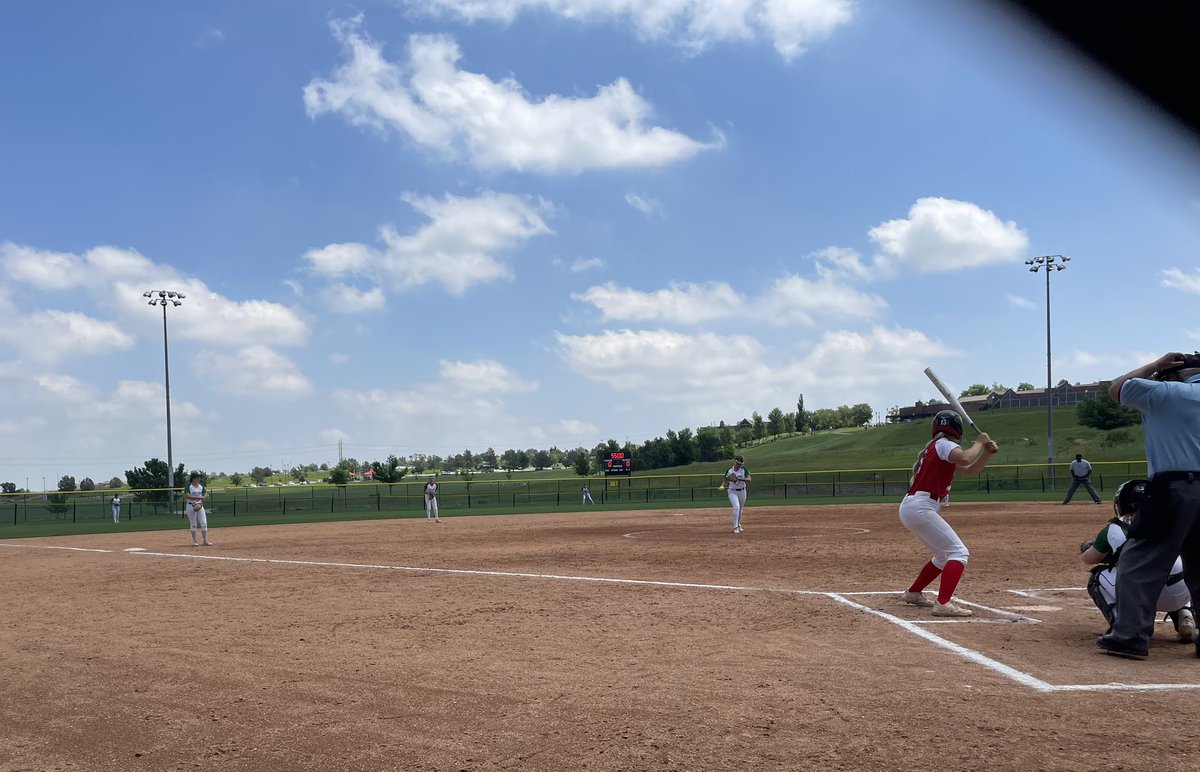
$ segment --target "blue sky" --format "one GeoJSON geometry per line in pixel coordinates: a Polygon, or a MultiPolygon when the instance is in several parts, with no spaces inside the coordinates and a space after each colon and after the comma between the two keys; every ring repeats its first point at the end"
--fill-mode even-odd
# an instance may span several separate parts
{"type": "Polygon", "coordinates": [[[338,442],[356,459],[633,441],[770,411],[868,402],[879,412],[935,394],[921,370],[932,365],[950,385],[1045,383],[1045,280],[1022,265],[1029,256],[1064,253],[1074,259],[1052,279],[1055,381],[1111,378],[1168,350],[1200,348],[1200,154],[1195,143],[1119,87],[983,2],[856,0],[439,0],[5,4],[0,13],[0,308],[0,479],[37,489],[65,474],[104,481],[165,452],[162,317],[141,295],[161,287],[188,296],[169,316],[174,460],[210,472],[337,461],[338,442]]]}

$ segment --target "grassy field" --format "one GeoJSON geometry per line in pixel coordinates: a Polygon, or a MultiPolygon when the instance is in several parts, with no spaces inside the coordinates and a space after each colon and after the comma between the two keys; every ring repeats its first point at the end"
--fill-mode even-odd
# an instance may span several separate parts
{"type": "MultiPolygon", "coordinates": [[[[927,421],[773,438],[741,449],[756,480],[751,504],[819,504],[854,500],[866,503],[897,500],[905,490],[912,461],[930,435],[927,421]]],[[[596,507],[583,507],[578,493],[583,481],[568,470],[549,470],[442,477],[439,499],[443,516],[635,509],[725,506],[725,495],[716,490],[727,461],[636,472],[632,479],[590,479],[596,507]]],[[[1144,455],[1140,425],[1109,433],[1078,425],[1073,408],[1055,412],[1056,463],[1053,476],[1047,471],[1045,412],[1037,409],[980,413],[977,420],[1001,446],[1001,452],[980,478],[960,481],[954,488],[959,500],[1052,500],[1060,497],[1069,477],[1065,466],[1080,452],[1096,467],[1094,481],[1103,494],[1125,479],[1144,474],[1144,455]]],[[[212,526],[356,520],[423,516],[422,475],[393,484],[355,483],[346,486],[310,485],[246,488],[213,486],[208,508],[212,526]]],[[[55,511],[37,495],[0,495],[0,538],[127,530],[158,530],[184,527],[182,518],[125,491],[121,525],[113,524],[108,502],[112,489],[68,494],[68,505],[55,511]]]]}
{"type": "MultiPolygon", "coordinates": [[[[896,424],[860,429],[845,429],[766,442],[741,450],[751,471],[796,470],[874,469],[911,466],[916,454],[928,439],[930,431],[928,421],[918,423],[896,424]]],[[[1065,465],[1081,452],[1091,463],[1145,460],[1141,425],[1110,432],[1080,426],[1075,409],[1066,407],[1054,410],[1055,461],[1065,465]]],[[[1045,464],[1047,457],[1047,425],[1045,409],[984,411],[973,415],[976,421],[1001,447],[1001,452],[992,463],[998,465],[1045,464]]],[[[696,472],[721,471],[725,463],[691,464],[686,470],[696,472]]],[[[968,427],[965,438],[971,440],[975,434],[968,427]]],[[[671,468],[657,473],[683,471],[671,468]]]]}

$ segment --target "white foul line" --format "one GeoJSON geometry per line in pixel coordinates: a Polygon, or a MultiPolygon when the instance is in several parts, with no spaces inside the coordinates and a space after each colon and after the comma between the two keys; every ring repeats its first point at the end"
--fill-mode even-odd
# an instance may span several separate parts
{"type": "Polygon", "coordinates": [[[59,546],[23,544],[0,543],[0,547],[41,549],[99,553],[111,553],[112,550],[92,548],[86,548],[59,546]]]}
{"type": "Polygon", "coordinates": [[[828,595],[824,592],[744,586],[597,577],[465,569],[350,563],[205,555],[185,553],[138,552],[129,554],[137,556],[174,557],[205,560],[326,567],[370,569],[422,573],[430,573],[580,581],[585,582],[701,589],[764,592],[778,592],[809,595],[828,595]]]}

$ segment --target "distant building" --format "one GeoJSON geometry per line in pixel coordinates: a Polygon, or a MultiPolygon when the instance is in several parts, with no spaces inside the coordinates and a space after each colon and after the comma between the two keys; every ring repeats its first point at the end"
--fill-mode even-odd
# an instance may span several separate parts
{"type": "MultiPolygon", "coordinates": [[[[1015,408],[1043,407],[1047,405],[1046,388],[1016,391],[1012,389],[984,395],[959,398],[961,405],[969,414],[984,410],[1015,408]]],[[[1070,406],[1094,399],[1103,387],[1100,383],[1076,384],[1064,383],[1049,390],[1052,406],[1070,406]]],[[[939,411],[951,408],[948,404],[934,401],[926,404],[918,403],[913,406],[900,408],[897,414],[889,420],[893,422],[906,422],[931,418],[939,411]]]]}

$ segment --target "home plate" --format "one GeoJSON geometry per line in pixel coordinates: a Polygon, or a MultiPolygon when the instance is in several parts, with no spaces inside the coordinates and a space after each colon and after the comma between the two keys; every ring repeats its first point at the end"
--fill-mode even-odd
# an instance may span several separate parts
{"type": "Polygon", "coordinates": [[[1015,611],[1028,612],[1061,611],[1063,607],[1053,606],[1011,606],[1007,607],[1002,607],[1008,610],[1015,611]]]}
{"type": "Polygon", "coordinates": [[[145,548],[132,547],[130,548],[126,548],[122,551],[127,552],[140,552],[145,551],[145,548]]]}

